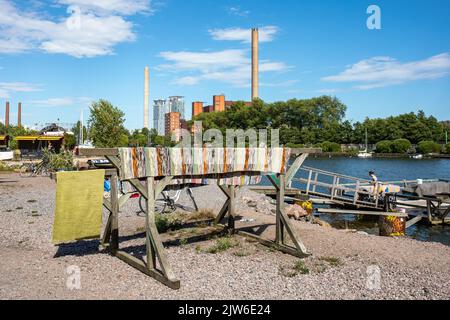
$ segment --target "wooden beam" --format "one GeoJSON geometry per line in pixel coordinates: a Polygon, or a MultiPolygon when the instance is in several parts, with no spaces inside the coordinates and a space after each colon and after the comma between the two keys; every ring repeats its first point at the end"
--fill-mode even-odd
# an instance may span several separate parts
{"type": "MultiPolygon", "coordinates": [[[[307,255],[311,255],[307,251],[306,247],[303,244],[298,238],[294,231],[294,228],[292,227],[290,219],[287,216],[284,210],[284,201],[281,201],[280,206],[277,205],[277,216],[282,224],[282,225],[286,230],[295,246],[302,254],[307,255]]],[[[280,198],[284,200],[284,175],[279,175],[280,185],[280,198]]],[[[284,236],[281,232],[280,238],[284,236]]]]}
{"type": "Polygon", "coordinates": [[[270,248],[272,248],[299,258],[304,258],[309,256],[309,254],[305,254],[301,252],[295,248],[287,245],[282,244],[278,244],[273,241],[265,239],[259,236],[249,232],[242,230],[237,230],[237,234],[257,241],[261,244],[270,248]]]}
{"type": "Polygon", "coordinates": [[[118,154],[118,149],[116,148],[88,148],[82,148],[78,150],[78,155],[83,156],[91,157],[98,156],[98,157],[103,156],[117,156],[118,154]]]}
{"type": "Polygon", "coordinates": [[[279,179],[279,184],[277,189],[276,204],[276,233],[275,242],[278,244],[283,244],[284,240],[284,227],[281,218],[281,213],[284,209],[284,176],[280,174],[279,179]]]}
{"type": "Polygon", "coordinates": [[[308,156],[309,155],[308,153],[304,153],[297,157],[294,162],[293,162],[289,168],[286,173],[286,178],[285,185],[287,188],[290,184],[290,183],[308,156]]]}
{"type": "Polygon", "coordinates": [[[173,178],[172,176],[166,176],[156,184],[155,191],[155,196],[154,194],[155,200],[161,192],[169,185],[173,178]]]}
{"type": "Polygon", "coordinates": [[[140,193],[141,197],[142,196],[146,199],[148,199],[147,191],[146,189],[139,180],[140,179],[131,179],[127,181],[140,193]]]}
{"type": "Polygon", "coordinates": [[[146,208],[147,212],[145,218],[146,216],[146,247],[147,263],[146,265],[148,269],[156,269],[156,254],[154,245],[152,243],[151,230],[151,226],[150,219],[154,219],[155,196],[154,187],[154,178],[147,178],[147,194],[148,196],[146,200],[146,208]]]}
{"type": "Polygon", "coordinates": [[[118,183],[118,179],[117,174],[111,175],[111,189],[110,193],[111,205],[111,244],[110,248],[113,253],[119,249],[119,233],[118,216],[119,212],[118,191],[117,187],[118,183]]]}
{"type": "Polygon", "coordinates": [[[359,210],[339,209],[331,208],[317,208],[318,213],[326,213],[347,214],[366,215],[387,216],[404,217],[408,217],[408,214],[405,213],[395,212],[373,211],[359,210]]]}
{"type": "Polygon", "coordinates": [[[269,175],[267,176],[269,180],[278,192],[279,188],[279,179],[274,175],[269,175]]]}
{"type": "Polygon", "coordinates": [[[167,278],[156,269],[149,269],[143,261],[123,251],[117,251],[116,256],[123,261],[147,275],[162,283],[172,289],[177,290],[180,288],[180,281],[177,279],[171,279],[167,278]]]}
{"type": "Polygon", "coordinates": [[[104,247],[110,246],[111,232],[112,214],[110,213],[108,217],[107,222],[104,229],[103,235],[101,241],[101,245],[104,247]]]}
{"type": "Polygon", "coordinates": [[[420,215],[418,216],[417,216],[407,221],[406,224],[405,228],[408,228],[415,224],[421,220],[422,220],[423,217],[420,215]]]}
{"type": "Polygon", "coordinates": [[[228,228],[230,229],[231,233],[234,233],[235,225],[235,187],[234,185],[230,185],[228,189],[229,191],[228,211],[228,228]]]}

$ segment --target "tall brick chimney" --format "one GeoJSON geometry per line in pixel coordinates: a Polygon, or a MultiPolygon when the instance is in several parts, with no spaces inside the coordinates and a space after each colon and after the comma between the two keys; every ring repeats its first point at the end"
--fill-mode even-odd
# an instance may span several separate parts
{"type": "Polygon", "coordinates": [[[8,109],[10,108],[9,101],[6,101],[5,119],[5,127],[8,128],[9,126],[9,114],[10,110],[8,109]]]}
{"type": "Polygon", "coordinates": [[[21,127],[21,120],[22,106],[20,101],[18,104],[18,124],[17,122],[18,127],[21,127]]]}

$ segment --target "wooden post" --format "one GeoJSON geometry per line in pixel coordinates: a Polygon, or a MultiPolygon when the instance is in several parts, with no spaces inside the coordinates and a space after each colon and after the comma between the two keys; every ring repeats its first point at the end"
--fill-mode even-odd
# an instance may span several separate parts
{"type": "Polygon", "coordinates": [[[280,174],[279,179],[280,183],[279,188],[277,191],[276,208],[276,243],[281,244],[285,243],[284,242],[284,227],[281,216],[284,211],[284,199],[285,187],[284,180],[285,176],[280,174]]]}
{"type": "Polygon", "coordinates": [[[119,249],[119,232],[118,217],[119,211],[118,190],[117,186],[118,184],[118,180],[117,173],[113,173],[111,177],[111,187],[110,191],[111,197],[110,195],[111,201],[111,244],[110,248],[112,253],[115,254],[119,249]]]}
{"type": "Polygon", "coordinates": [[[152,244],[151,235],[151,221],[153,221],[154,223],[155,217],[154,211],[155,207],[155,198],[154,183],[154,179],[154,177],[147,178],[147,196],[146,207],[147,211],[146,218],[146,244],[147,266],[148,269],[156,269],[156,261],[155,250],[152,244]]]}
{"type": "Polygon", "coordinates": [[[235,187],[234,185],[230,185],[228,189],[229,194],[229,198],[228,203],[229,201],[228,210],[228,228],[230,229],[231,233],[234,233],[235,225],[235,187]]]}

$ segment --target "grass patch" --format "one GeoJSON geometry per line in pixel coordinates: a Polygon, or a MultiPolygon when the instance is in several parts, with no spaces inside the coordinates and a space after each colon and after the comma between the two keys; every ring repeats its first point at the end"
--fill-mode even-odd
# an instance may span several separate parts
{"type": "Polygon", "coordinates": [[[183,238],[181,239],[180,240],[180,245],[183,246],[188,244],[188,239],[187,238],[183,238]]]}
{"type": "Polygon", "coordinates": [[[326,257],[321,257],[318,259],[326,262],[333,266],[339,266],[343,265],[343,263],[340,258],[331,256],[324,256],[326,257]]]}
{"type": "Polygon", "coordinates": [[[4,164],[0,161],[0,172],[13,172],[14,170],[14,169],[4,164]]]}
{"type": "Polygon", "coordinates": [[[296,261],[293,267],[294,270],[301,274],[309,274],[310,271],[309,270],[306,266],[304,262],[301,260],[297,260],[299,261],[296,261]]]}
{"type": "Polygon", "coordinates": [[[211,219],[215,217],[212,211],[211,210],[203,209],[196,212],[189,214],[188,215],[188,221],[205,220],[211,219]]]}
{"type": "Polygon", "coordinates": [[[280,266],[279,269],[280,274],[286,277],[294,277],[299,274],[309,274],[310,272],[309,268],[308,268],[302,260],[297,260],[294,264],[294,265],[288,267],[284,266],[280,266]]]}
{"type": "Polygon", "coordinates": [[[182,222],[177,216],[173,215],[159,214],[155,214],[155,222],[157,229],[159,233],[164,233],[170,230],[176,230],[181,228],[182,224],[182,222]]]}
{"type": "Polygon", "coordinates": [[[217,239],[215,244],[206,250],[206,252],[213,254],[220,253],[218,252],[223,252],[238,245],[237,241],[229,237],[223,237],[217,239]]]}

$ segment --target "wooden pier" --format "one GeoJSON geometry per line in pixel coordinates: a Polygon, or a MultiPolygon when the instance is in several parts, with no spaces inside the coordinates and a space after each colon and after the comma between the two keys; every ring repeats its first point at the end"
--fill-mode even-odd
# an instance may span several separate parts
{"type": "MultiPolygon", "coordinates": [[[[319,208],[318,212],[340,214],[375,215],[387,215],[412,218],[407,223],[407,228],[420,221],[426,221],[429,225],[450,224],[450,202],[447,197],[419,197],[407,194],[371,191],[382,189],[386,186],[397,186],[402,188],[413,182],[406,180],[372,183],[371,181],[350,176],[305,166],[301,166],[297,169],[301,176],[292,178],[292,182],[285,191],[286,200],[291,203],[293,199],[304,200],[309,200],[318,205],[330,205],[330,209],[319,208]],[[406,213],[393,213],[392,208],[403,208],[406,213]]],[[[257,186],[250,189],[273,197],[277,193],[274,188],[263,186],[257,186]]],[[[439,181],[437,179],[430,179],[423,182],[439,181]]]]}

